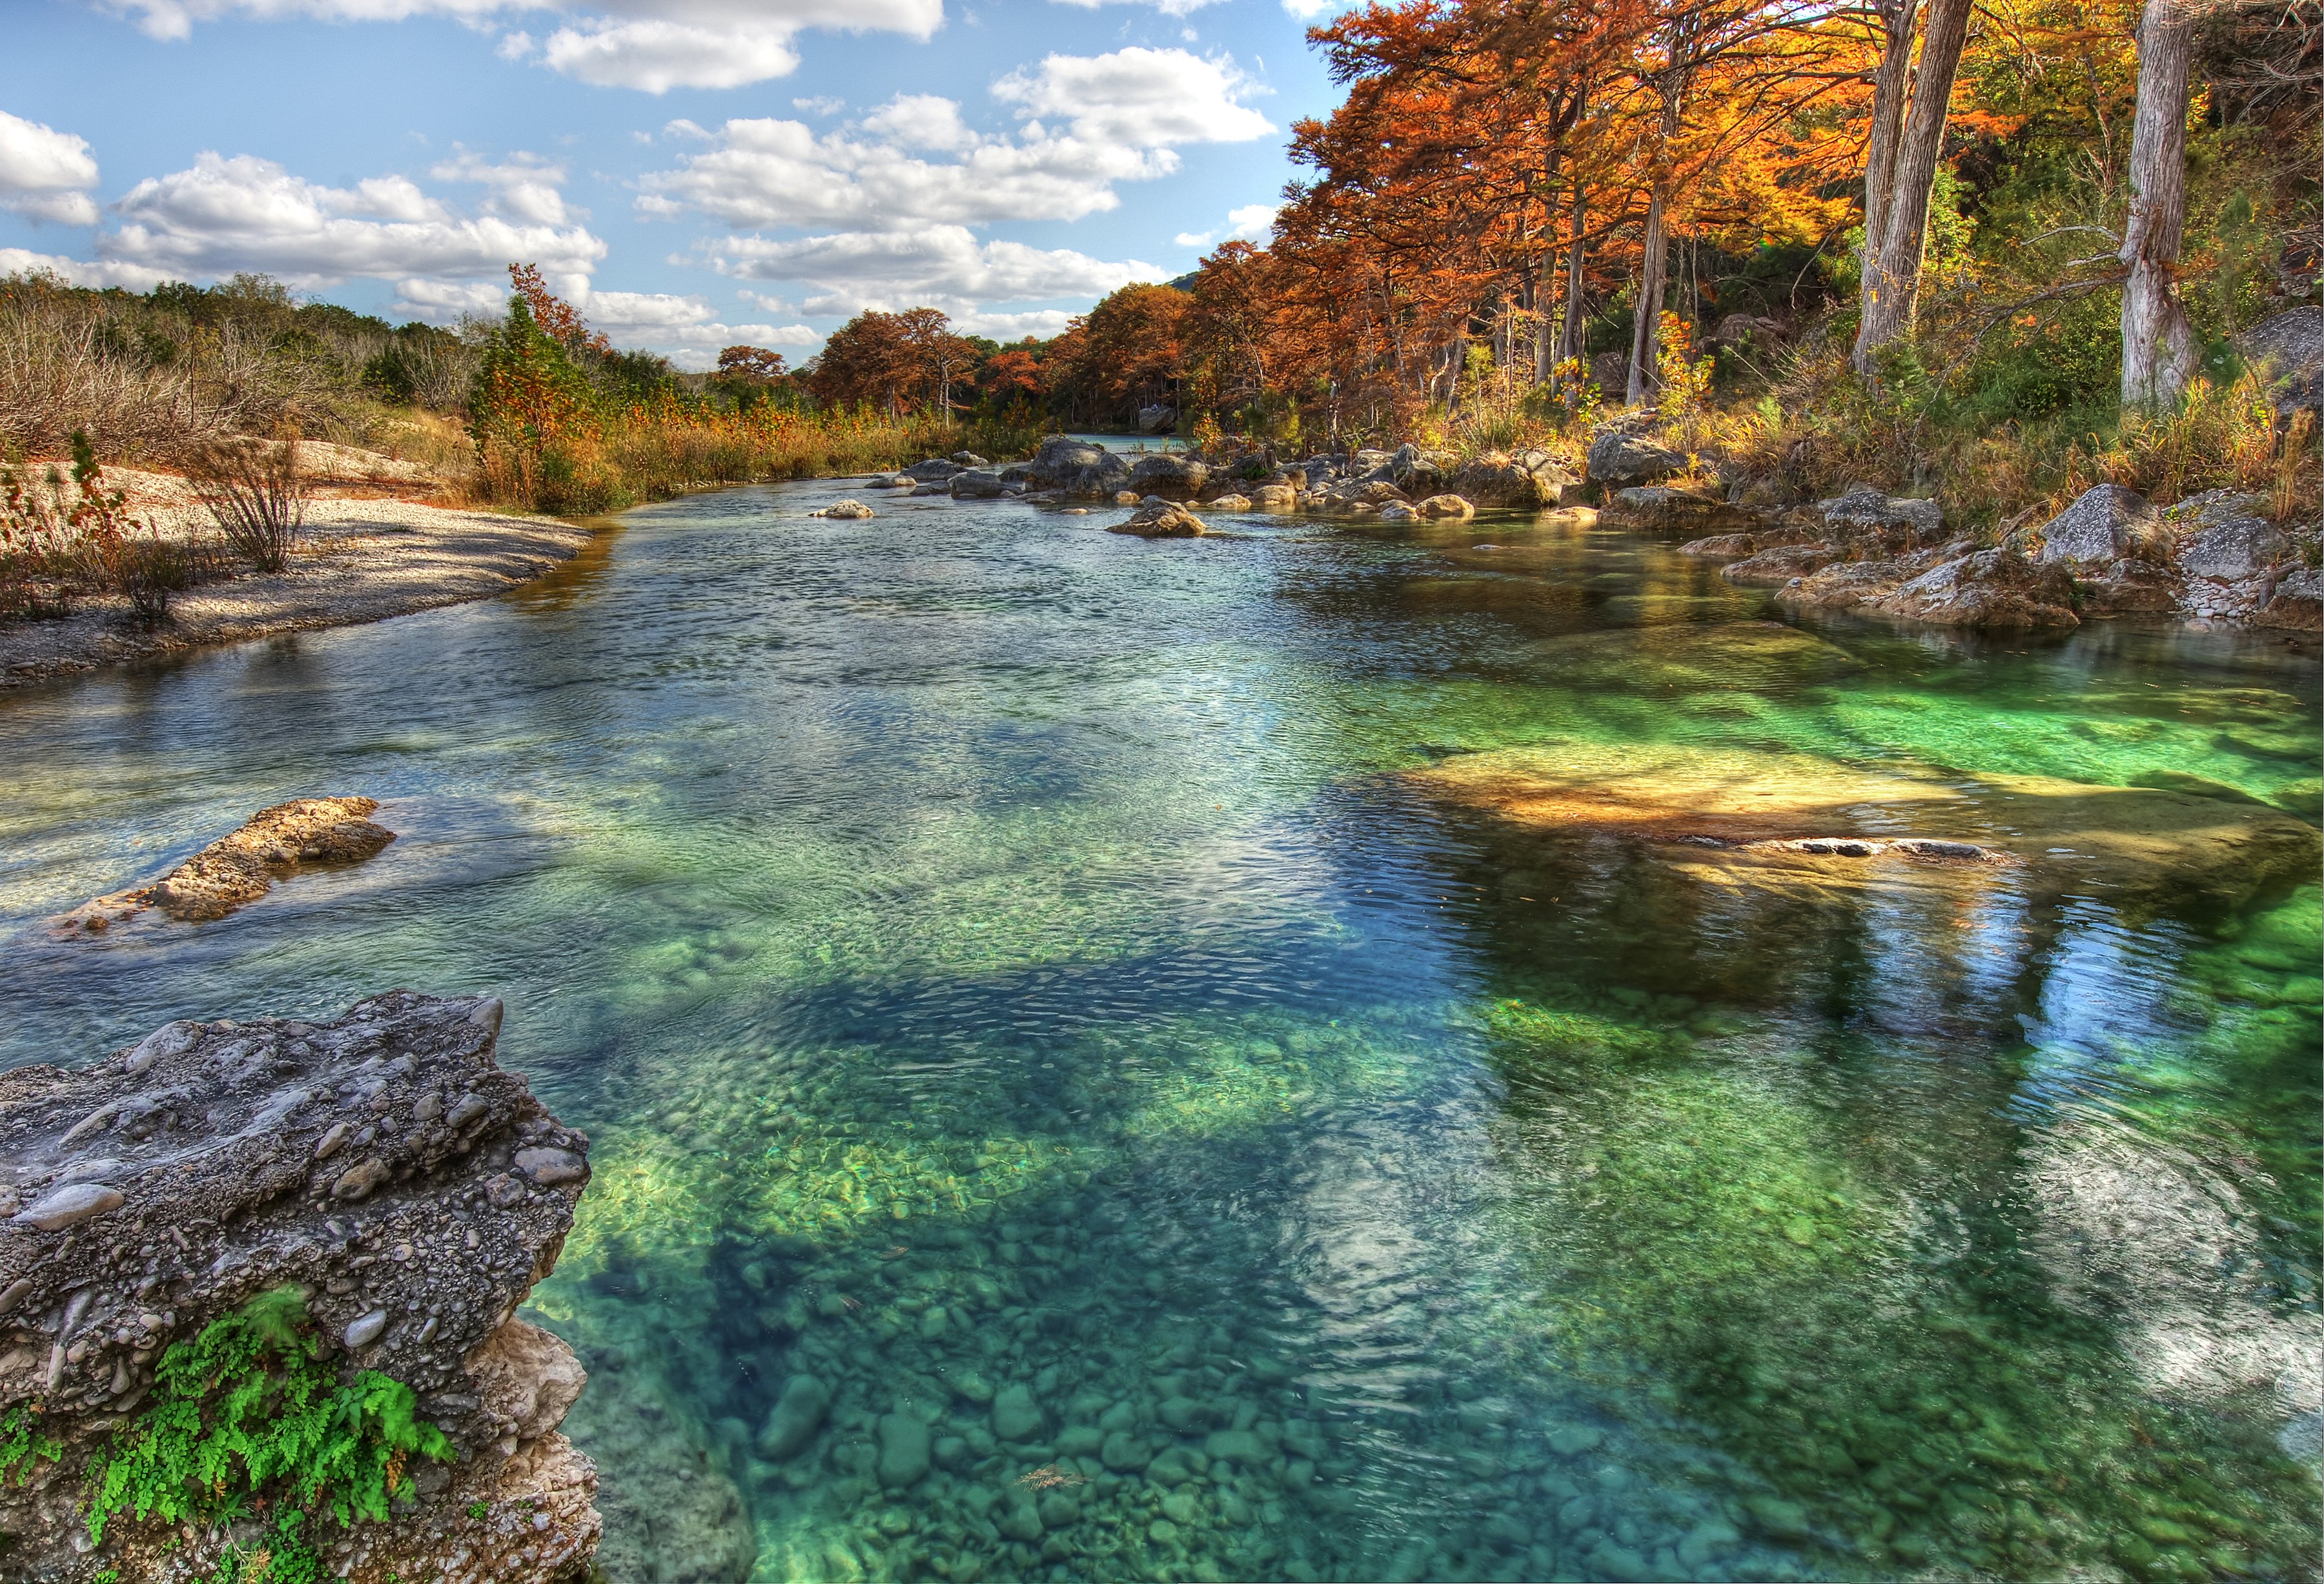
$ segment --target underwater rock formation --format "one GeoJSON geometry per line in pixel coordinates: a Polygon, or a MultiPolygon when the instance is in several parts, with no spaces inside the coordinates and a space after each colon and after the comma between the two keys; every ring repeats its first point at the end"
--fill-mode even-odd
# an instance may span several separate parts
{"type": "Polygon", "coordinates": [[[36,1423],[48,1446],[19,1459],[0,1484],[0,1521],[12,1579],[43,1580],[205,1579],[231,1548],[263,1546],[269,1527],[256,1503],[208,1526],[115,1517],[91,1548],[83,1475],[116,1428],[137,1426],[168,1350],[263,1296],[295,1289],[313,1332],[307,1342],[344,1382],[374,1370],[417,1393],[417,1413],[447,1437],[456,1460],[410,1460],[385,1523],[309,1517],[304,1536],[333,1571],[355,1579],[579,1580],[600,1536],[594,1468],[557,1430],[586,1378],[572,1349],[512,1315],[556,1262],[589,1173],[586,1137],[559,1125],[494,1058],[501,1002],[396,992],[362,1001],[335,1021],[175,1022],[78,1073],[36,1065],[0,1074],[0,1424],[36,1423]]]}

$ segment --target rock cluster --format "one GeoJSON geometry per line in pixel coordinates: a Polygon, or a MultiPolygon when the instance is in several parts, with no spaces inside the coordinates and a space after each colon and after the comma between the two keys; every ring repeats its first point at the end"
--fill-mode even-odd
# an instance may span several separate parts
{"type": "Polygon", "coordinates": [[[595,1469],[556,1430],[586,1379],[572,1350],[512,1316],[556,1261],[588,1174],[586,1138],[561,1126],[493,1058],[502,1014],[498,1000],[396,992],[361,1002],[335,1021],[175,1022],[78,1073],[35,1065],[0,1075],[0,1415],[35,1404],[61,1456],[32,1460],[0,1485],[0,1519],[11,1579],[86,1581],[106,1570],[143,1581],[206,1579],[231,1546],[257,1539],[257,1517],[212,1532],[116,1519],[91,1551],[83,1521],[81,1477],[93,1450],[145,1401],[161,1352],[265,1292],[293,1285],[343,1372],[374,1368],[414,1388],[421,1413],[453,1441],[458,1462],[415,1466],[390,1521],[343,1530],[323,1518],[308,1530],[337,1573],[374,1584],[392,1579],[579,1580],[599,1538],[595,1469]]]}
{"type": "Polygon", "coordinates": [[[378,804],[361,796],[301,798],[266,808],[157,880],[86,903],[63,920],[63,926],[96,934],[146,908],[156,908],[182,922],[221,918],[267,894],[277,879],[287,877],[305,865],[347,864],[372,857],[395,839],[394,833],[369,821],[378,804]]]}

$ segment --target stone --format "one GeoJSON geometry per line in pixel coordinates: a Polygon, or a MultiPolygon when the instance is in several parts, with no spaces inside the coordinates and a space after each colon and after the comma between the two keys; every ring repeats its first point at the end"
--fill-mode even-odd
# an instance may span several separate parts
{"type": "Polygon", "coordinates": [[[518,1151],[514,1157],[514,1165],[534,1183],[546,1186],[586,1181],[589,1174],[586,1159],[571,1151],[549,1148],[531,1148],[518,1151]]]}
{"type": "Polygon", "coordinates": [[[919,483],[942,482],[946,481],[964,469],[962,465],[944,458],[929,458],[900,471],[903,474],[919,483]]]}
{"type": "Polygon", "coordinates": [[[1178,1534],[1178,1526],[1168,1518],[1156,1518],[1148,1524],[1148,1533],[1150,1539],[1158,1543],[1167,1544],[1176,1541],[1178,1534]]]}
{"type": "Polygon", "coordinates": [[[1279,511],[1295,509],[1298,503],[1298,491],[1296,485],[1286,483],[1270,483],[1260,485],[1251,493],[1250,500],[1253,507],[1260,510],[1279,511]]]}
{"type": "Polygon", "coordinates": [[[976,467],[954,474],[949,481],[949,492],[954,497],[963,499],[996,499],[1008,492],[1008,484],[995,473],[976,467]]]}
{"type": "Polygon", "coordinates": [[[1240,512],[1251,511],[1254,503],[1249,497],[1237,493],[1227,493],[1214,498],[1206,504],[1209,509],[1221,511],[1240,512]]]}
{"type": "Polygon", "coordinates": [[[1421,515],[1413,506],[1401,502],[1389,502],[1379,509],[1379,520],[1385,522],[1405,522],[1419,520],[1421,515]]]}
{"type": "Polygon", "coordinates": [[[45,1232],[60,1230],[117,1209],[126,1202],[124,1194],[106,1183],[73,1183],[50,1192],[11,1219],[14,1223],[45,1232]]]}
{"type": "Polygon", "coordinates": [[[1079,1503],[1072,1496],[1062,1490],[1053,1490],[1043,1496],[1038,1505],[1038,1511],[1046,1528],[1065,1528],[1079,1521],[1081,1514],[1079,1503]]]}
{"type": "Polygon", "coordinates": [[[1761,549],[1741,560],[1732,562],[1720,569],[1720,580],[1741,585],[1782,585],[1811,576],[1842,558],[1842,553],[1823,543],[1779,545],[1761,549]]]}
{"type": "Polygon", "coordinates": [[[2132,553],[2134,527],[2155,515],[2147,498],[2111,483],[2089,489],[2037,530],[2041,548],[2038,558],[2042,564],[2105,565],[2132,553]]]}
{"type": "Polygon", "coordinates": [[[85,903],[64,920],[67,925],[101,918],[113,923],[152,907],[180,922],[210,921],[226,916],[266,895],[276,881],[310,864],[348,864],[373,857],[395,839],[394,833],[365,818],[379,807],[374,799],[357,797],[307,797],[270,806],[155,881],[85,903]]]}
{"type": "Polygon", "coordinates": [[[1732,1524],[1720,1518],[1712,1517],[1698,1522],[1676,1548],[1677,1558],[1691,1570],[1700,1571],[1710,1566],[1724,1552],[1740,1543],[1741,1534],[1732,1524]]]}
{"type": "Polygon", "coordinates": [[[1805,1538],[1808,1533],[1806,1510],[1796,1503],[1763,1493],[1746,1496],[1741,1505],[1760,1529],[1776,1540],[1794,1541],[1805,1538]]]}
{"type": "Polygon", "coordinates": [[[1603,1443],[1604,1436],[1602,1430],[1593,1426],[1571,1424],[1560,1427],[1549,1436],[1550,1448],[1561,1456],[1574,1457],[1595,1450],[1603,1443]]]}
{"type": "Polygon", "coordinates": [[[1025,480],[1036,487],[1056,490],[1072,498],[1107,499],[1128,485],[1131,469],[1128,460],[1099,445],[1060,436],[1047,437],[1026,466],[1025,480]]]}
{"type": "Polygon", "coordinates": [[[1001,1533],[1011,1539],[1029,1543],[1041,1538],[1044,1532],[1043,1521],[1037,1505],[1027,1493],[1020,1493],[998,1522],[1001,1533]]]}
{"type": "Polygon", "coordinates": [[[332,1196],[337,1199],[353,1201],[366,1197],[385,1183],[390,1174],[386,1162],[376,1156],[369,1156],[359,1162],[339,1176],[331,1187],[332,1196]]]}
{"type": "Polygon", "coordinates": [[[1139,456],[1131,467],[1129,487],[1144,495],[1153,495],[1170,500],[1190,500],[1200,491],[1211,474],[1207,464],[1181,453],[1161,453],[1139,456]]]}
{"type": "Polygon", "coordinates": [[[1991,548],[1948,560],[1901,584],[1891,593],[1871,603],[1871,608],[1884,614],[1931,623],[1994,629],[2073,628],[2080,622],[2072,607],[2073,591],[2071,576],[2060,566],[2036,564],[2008,548],[1991,548]]]}
{"type": "Polygon", "coordinates": [[[1119,1473],[1143,1471],[1152,1460],[1152,1454],[1145,1445],[1128,1431],[1116,1430],[1105,1437],[1099,1456],[1105,1467],[1119,1473]]]}
{"type": "Polygon", "coordinates": [[[1177,418],[1177,410],[1167,404],[1154,404],[1139,407],[1136,416],[1136,426],[1139,432],[1144,434],[1167,434],[1176,428],[1177,418]]]}
{"type": "Polygon", "coordinates": [[[1693,531],[1724,523],[1748,523],[1754,520],[1750,514],[1728,505],[1722,496],[1708,491],[1656,484],[1632,486],[1618,490],[1605,504],[1603,514],[1606,521],[1625,527],[1693,531]]]}
{"type": "Polygon", "coordinates": [[[445,1556],[464,1549],[481,1576],[544,1580],[584,1578],[603,1532],[593,1468],[558,1429],[585,1375],[563,1341],[508,1318],[552,1267],[571,1228],[578,1182],[522,1193],[510,1209],[477,1217],[471,1207],[520,1146],[586,1156],[587,1139],[559,1125],[494,1058],[500,1008],[493,999],[395,993],[361,1001],[337,1018],[180,1024],[73,1071],[33,1064],[0,1074],[0,1181],[18,1185],[32,1209],[0,1222],[0,1287],[16,1321],[66,1312],[70,1342],[39,1367],[0,1373],[0,1420],[42,1397],[42,1432],[58,1440],[63,1480],[0,1481],[0,1533],[10,1534],[9,1577],[81,1578],[100,1561],[125,1579],[211,1576],[226,1562],[233,1532],[124,1524],[108,1533],[102,1559],[84,1559],[86,1515],[53,1498],[71,1489],[119,1418],[151,1390],[161,1353],[275,1285],[300,1288],[314,1336],[413,1389],[419,1414],[454,1443],[456,1462],[414,1459],[395,1514],[358,1526],[367,1577],[436,1577],[445,1556]],[[99,1112],[126,1121],[106,1135],[104,1183],[74,1183],[60,1175],[65,1133],[99,1112]],[[360,1121],[366,1192],[334,1202],[346,1155],[318,1161],[316,1147],[331,1128],[360,1121]],[[43,1230],[45,1202],[76,1186],[119,1195],[124,1211],[43,1230]],[[484,1108],[465,1137],[436,1125],[380,1127],[414,1115],[428,1097],[474,1097],[484,1108]],[[520,1535],[467,1514],[515,1512],[533,1515],[520,1535]],[[165,1103],[170,1127],[139,1124],[165,1103]]]}
{"type": "Polygon", "coordinates": [[[849,496],[809,514],[814,517],[841,520],[862,520],[873,518],[876,514],[869,505],[849,496]]]}
{"type": "Polygon", "coordinates": [[[1639,436],[1611,429],[1597,437],[1590,447],[1585,466],[1586,475],[1591,482],[1613,488],[1654,483],[1686,468],[1687,459],[1683,455],[1639,436]]]}
{"type": "Polygon", "coordinates": [[[928,1425],[909,1414],[890,1413],[881,1417],[878,1425],[879,1447],[877,1475],[882,1485],[892,1489],[906,1488],[927,1474],[931,1464],[932,1437],[928,1425]]]}
{"type": "Polygon", "coordinates": [[[1415,509],[1419,516],[1430,519],[1466,520],[1474,518],[1475,509],[1471,502],[1461,495],[1452,493],[1440,493],[1425,497],[1415,509]]]}
{"type": "Polygon", "coordinates": [[[963,450],[951,455],[949,460],[957,466],[965,469],[981,469],[990,466],[989,460],[970,451],[963,450]]]}
{"type": "Polygon", "coordinates": [[[1938,543],[1944,533],[1941,507],[1933,500],[1889,496],[1874,488],[1858,486],[1838,497],[1818,502],[1816,511],[1831,541],[1858,554],[1890,555],[1938,543]]]}
{"type": "Polygon", "coordinates": [[[1195,514],[1183,506],[1168,502],[1141,503],[1132,516],[1122,522],[1109,526],[1108,532],[1146,538],[1179,538],[1200,537],[1207,533],[1207,527],[1195,514]]]}
{"type": "Polygon", "coordinates": [[[2302,305],[2260,321],[2237,337],[2237,348],[2247,362],[2262,368],[2268,378],[2270,399],[2279,418],[2287,421],[2297,410],[2324,411],[2324,308],[2302,305]]]}
{"type": "Polygon", "coordinates": [[[1183,1433],[1201,1427],[1207,1421],[1203,1404],[1183,1395],[1173,1395],[1163,1400],[1157,1410],[1157,1417],[1168,1427],[1183,1433]]]}
{"type": "Polygon", "coordinates": [[[1513,453],[1488,451],[1461,465],[1450,477],[1451,493],[1477,504],[1540,511],[1559,506],[1575,483],[1561,460],[1549,452],[1529,449],[1513,453]]]}
{"type": "Polygon", "coordinates": [[[2238,517],[2200,530],[2179,540],[2172,558],[2178,570],[2184,576],[2222,582],[2236,582],[2259,576],[2276,564],[2290,549],[2290,540],[2272,523],[2257,516],[2238,517]]]}
{"type": "Polygon", "coordinates": [[[1274,1461],[1273,1455],[1259,1436],[1250,1429],[1228,1429],[1213,1432],[1205,1438],[1203,1449],[1205,1455],[1213,1460],[1236,1463],[1247,1468],[1256,1468],[1274,1461]]]}
{"type": "Polygon", "coordinates": [[[991,1407],[991,1423],[993,1433],[1003,1441],[1019,1441],[1031,1440],[1039,1433],[1044,1423],[1044,1414],[1031,1387],[1020,1383],[1002,1388],[994,1397],[991,1407]]]}
{"type": "Polygon", "coordinates": [[[790,1377],[753,1442],[760,1456],[773,1463],[792,1458],[810,1441],[820,1430],[832,1402],[830,1389],[817,1377],[802,1374],[790,1377]]]}

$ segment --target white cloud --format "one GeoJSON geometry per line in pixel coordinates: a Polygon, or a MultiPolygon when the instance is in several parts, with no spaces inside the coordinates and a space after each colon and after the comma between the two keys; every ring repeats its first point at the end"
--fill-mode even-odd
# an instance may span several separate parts
{"type": "Polygon", "coordinates": [[[1281,0],[1283,9],[1295,19],[1310,22],[1342,8],[1337,0],[1281,0]]]}
{"type": "Polygon", "coordinates": [[[850,232],[780,241],[745,236],[718,244],[715,262],[723,272],[743,279],[798,282],[816,291],[803,304],[808,314],[840,316],[871,309],[890,311],[929,305],[963,315],[982,314],[987,304],[1099,297],[1137,279],[1160,279],[1161,272],[1139,261],[1107,262],[1069,250],[1044,250],[1009,241],[980,243],[964,226],[931,226],[909,231],[850,232]]]}
{"type": "Polygon", "coordinates": [[[97,223],[98,212],[86,189],[97,184],[99,169],[85,139],[0,111],[0,206],[32,219],[86,226],[97,223]]]}
{"type": "Polygon", "coordinates": [[[16,274],[51,273],[76,286],[93,288],[118,287],[134,291],[145,291],[171,278],[170,274],[129,264],[109,262],[86,262],[12,247],[0,249],[0,278],[16,274]]]}
{"type": "MultiPolygon", "coordinates": [[[[493,214],[458,215],[400,175],[376,178],[343,189],[311,183],[263,159],[203,152],[192,168],[140,182],[115,206],[123,224],[97,239],[98,253],[109,261],[193,280],[251,269],[272,274],[297,287],[317,288],[359,277],[396,279],[406,299],[420,304],[414,283],[465,283],[498,277],[511,262],[535,262],[564,290],[582,289],[606,245],[585,228],[493,214]]],[[[529,164],[529,180],[538,180],[545,168],[529,164]]]]}
{"type": "Polygon", "coordinates": [[[1049,55],[1034,72],[1019,69],[994,84],[995,96],[1021,106],[1020,115],[1067,117],[1076,138],[1148,148],[1177,143],[1248,141],[1276,130],[1262,115],[1240,102],[1259,89],[1228,58],[1204,59],[1183,50],[1132,47],[1095,57],[1049,55]]]}
{"type": "Polygon", "coordinates": [[[1050,136],[1028,127],[1018,141],[982,140],[948,161],[928,161],[888,142],[835,133],[819,137],[799,121],[740,118],[724,124],[708,151],[681,156],[677,169],[643,176],[637,207],[644,214],[671,217],[691,211],[741,227],[783,226],[874,228],[1014,220],[1071,219],[1118,207],[1113,183],[1169,175],[1179,167],[1175,153],[1050,136]]]}
{"type": "Polygon", "coordinates": [[[862,130],[898,148],[952,152],[973,147],[979,140],[963,121],[957,102],[933,95],[899,95],[864,117],[861,124],[862,130]]]}
{"type": "Polygon", "coordinates": [[[511,293],[506,280],[461,282],[408,279],[398,283],[394,303],[397,310],[410,317],[438,324],[452,324],[471,314],[499,318],[511,293]]]}
{"type": "Polygon", "coordinates": [[[1218,0],[1057,0],[1057,3],[1070,5],[1082,8],[1093,10],[1109,4],[1151,3],[1161,14],[1176,17],[1184,16],[1208,5],[1215,4],[1218,0]]]}
{"type": "Polygon", "coordinates": [[[805,325],[761,323],[731,324],[720,321],[711,305],[699,296],[592,290],[576,303],[594,327],[606,334],[616,345],[642,347],[678,358],[688,352],[707,354],[703,367],[726,346],[742,344],[772,346],[814,345],[822,336],[805,325]]]}
{"type": "Polygon", "coordinates": [[[795,97],[792,101],[793,107],[804,114],[821,115],[835,115],[845,107],[845,100],[831,96],[817,96],[806,97],[795,97]]]}
{"type": "Polygon", "coordinates": [[[1228,212],[1228,226],[1222,231],[1216,230],[1199,233],[1180,233],[1173,239],[1176,244],[1185,248],[1205,249],[1222,240],[1249,240],[1265,246],[1271,239],[1274,221],[1278,212],[1277,205],[1259,204],[1242,207],[1228,212]]]}
{"type": "Polygon", "coordinates": [[[970,312],[954,316],[954,328],[962,334],[984,336],[999,341],[1010,342],[1030,337],[1047,340],[1065,331],[1074,315],[1064,309],[1043,309],[1017,312],[970,312]]]}
{"type": "Polygon", "coordinates": [[[434,166],[429,174],[438,180],[480,184],[490,189],[484,211],[543,225],[563,225],[571,217],[560,189],[567,174],[564,167],[520,150],[497,163],[456,144],[453,157],[434,166]]]}
{"type": "MultiPolygon", "coordinates": [[[[185,39],[196,23],[233,16],[271,19],[305,16],[343,22],[386,22],[423,15],[448,16],[480,25],[511,15],[548,14],[565,20],[538,45],[540,59],[552,69],[588,83],[660,93],[673,87],[730,87],[788,74],[798,62],[790,41],[802,30],[814,27],[888,31],[924,40],[943,22],[942,0],[107,0],[113,8],[137,16],[144,31],[156,38],[185,39]]],[[[505,59],[530,59],[536,48],[531,34],[519,31],[503,35],[497,49],[505,59]]]]}

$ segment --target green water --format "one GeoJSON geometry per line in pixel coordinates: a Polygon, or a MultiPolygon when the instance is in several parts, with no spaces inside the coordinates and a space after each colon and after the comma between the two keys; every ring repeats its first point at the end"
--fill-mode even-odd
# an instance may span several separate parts
{"type": "Polygon", "coordinates": [[[570,572],[510,599],[0,695],[0,1063],[88,1060],[171,1018],[326,1013],[392,985],[506,997],[503,1059],[595,1142],[581,1223],[531,1311],[580,1348],[593,1383],[567,1426],[602,1467],[609,1568],[622,1583],[688,1579],[2316,1578],[2319,898],[2313,879],[2158,895],[2001,879],[1965,901],[1872,887],[1796,896],[1720,885],[1626,841],[1530,833],[1435,797],[1405,772],[1512,745],[1808,751],[1859,767],[2181,785],[2317,815],[2319,681],[2312,647],[2098,625],[2061,641],[1765,626],[1762,602],[1646,540],[1521,518],[1395,530],[1249,519],[1231,538],[1148,545],[1011,502],[888,502],[868,524],[807,519],[841,484],[718,493],[634,513],[570,572]],[[152,870],[286,796],[368,793],[401,839],[362,869],[297,879],[234,919],[53,942],[40,920],[152,870]],[[761,1437],[794,1377],[829,1405],[801,1444],[761,1437]]]}

